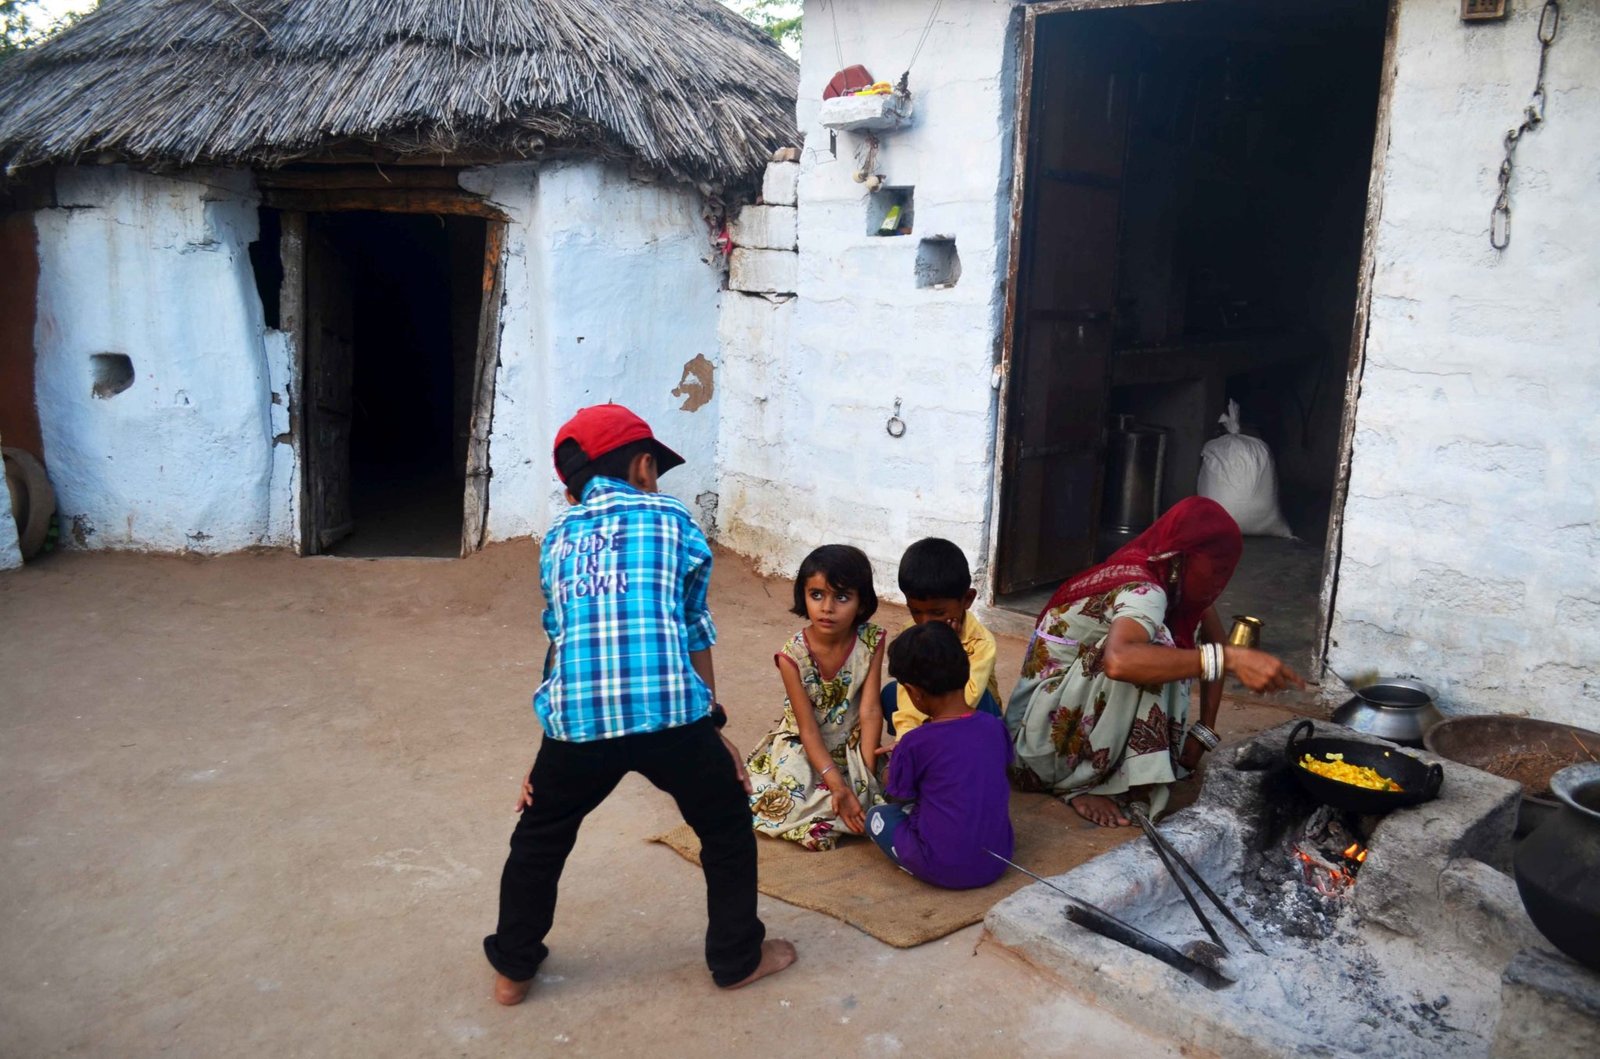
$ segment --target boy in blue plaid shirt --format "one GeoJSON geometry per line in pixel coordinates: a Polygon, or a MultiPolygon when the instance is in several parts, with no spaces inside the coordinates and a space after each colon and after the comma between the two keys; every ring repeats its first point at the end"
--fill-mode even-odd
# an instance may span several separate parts
{"type": "Polygon", "coordinates": [[[628,772],[636,770],[672,797],[701,842],[708,903],[706,958],[717,986],[734,989],[786,968],[796,956],[789,941],[764,940],[765,928],[756,913],[756,846],[748,809],[749,782],[740,752],[719,731],[727,717],[715,700],[711,648],[717,634],[706,602],[713,557],[704,536],[680,500],[657,493],[657,477],[685,461],[657,440],[644,420],[618,404],[581,409],[556,435],[555,461],[571,506],[556,519],[543,540],[540,561],[544,628],[550,643],[545,675],[533,703],[545,735],[520,795],[518,820],[502,877],[498,930],[483,941],[495,974],[494,997],[505,1005],[522,1002],[548,950],[543,942],[553,922],[559,878],[584,817],[604,800],[628,772]]]}

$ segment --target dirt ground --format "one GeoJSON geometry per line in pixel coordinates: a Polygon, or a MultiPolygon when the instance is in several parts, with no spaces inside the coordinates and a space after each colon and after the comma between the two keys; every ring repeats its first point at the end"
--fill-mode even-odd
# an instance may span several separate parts
{"type": "MultiPolygon", "coordinates": [[[[468,561],[301,559],[272,553],[205,560],[68,553],[0,578],[0,902],[0,1055],[497,1055],[518,1047],[537,1055],[724,1054],[735,1049],[832,1055],[1085,1055],[1111,1049],[1138,1056],[1179,1055],[982,940],[979,926],[914,950],[894,950],[831,918],[762,898],[769,934],[795,940],[800,962],[789,972],[737,994],[715,991],[700,957],[705,903],[700,873],[648,837],[677,822],[670,800],[634,776],[591,818],[569,863],[548,959],[528,1003],[509,1010],[493,1004],[479,939],[494,926],[497,885],[519,780],[534,755],[538,730],[529,705],[542,658],[535,548],[527,542],[496,546],[468,561]]],[[[777,714],[782,694],[770,658],[799,620],[786,613],[789,584],[759,579],[741,559],[720,554],[713,584],[718,682],[735,742],[753,746],[777,714]]],[[[1002,684],[1017,671],[1023,643],[1001,640],[1002,684]]],[[[1224,710],[1223,730],[1267,723],[1247,710],[1224,710]]],[[[904,612],[887,606],[878,621],[898,628],[904,612]]]]}

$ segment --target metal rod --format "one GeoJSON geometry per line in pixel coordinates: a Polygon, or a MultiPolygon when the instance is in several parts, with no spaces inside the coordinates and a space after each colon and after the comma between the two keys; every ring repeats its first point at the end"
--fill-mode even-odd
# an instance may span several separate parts
{"type": "Polygon", "coordinates": [[[1130,808],[1130,813],[1140,825],[1165,868],[1204,929],[1214,942],[1226,953],[1232,953],[1204,912],[1178,868],[1169,857],[1161,839],[1155,832],[1155,828],[1144,813],[1135,808],[1130,808]]]}
{"type": "Polygon", "coordinates": [[[987,853],[1011,867],[1045,885],[1068,900],[1067,917],[1076,924],[1135,950],[1156,958],[1212,990],[1218,990],[1233,984],[1231,980],[1213,968],[1194,960],[1175,948],[1145,933],[1005,857],[986,849],[987,853]]]}
{"type": "Polygon", "coordinates": [[[1232,926],[1237,929],[1255,951],[1263,956],[1268,954],[1266,950],[1216,893],[1211,888],[1187,860],[1161,836],[1145,815],[1135,810],[1137,817],[1146,828],[1146,832],[1159,849],[1170,855],[1192,878],[1199,889],[1217,908],[1232,926]]]}

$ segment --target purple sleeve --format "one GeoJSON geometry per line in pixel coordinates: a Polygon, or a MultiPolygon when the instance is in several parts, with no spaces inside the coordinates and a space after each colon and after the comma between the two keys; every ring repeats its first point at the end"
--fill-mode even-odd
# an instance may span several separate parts
{"type": "Polygon", "coordinates": [[[913,801],[916,796],[916,762],[913,752],[917,741],[911,738],[915,733],[915,729],[898,742],[890,759],[889,779],[884,791],[890,799],[898,801],[913,801]]]}

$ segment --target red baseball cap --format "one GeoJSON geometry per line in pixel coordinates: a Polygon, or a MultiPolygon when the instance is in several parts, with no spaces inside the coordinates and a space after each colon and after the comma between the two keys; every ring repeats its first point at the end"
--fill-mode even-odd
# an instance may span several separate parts
{"type": "Polygon", "coordinates": [[[656,439],[649,425],[629,409],[619,404],[608,403],[580,409],[562,426],[556,435],[553,448],[557,450],[568,439],[576,441],[586,460],[564,467],[556,457],[556,469],[563,482],[587,463],[632,442],[649,440],[659,475],[685,462],[682,456],[656,439]]]}

